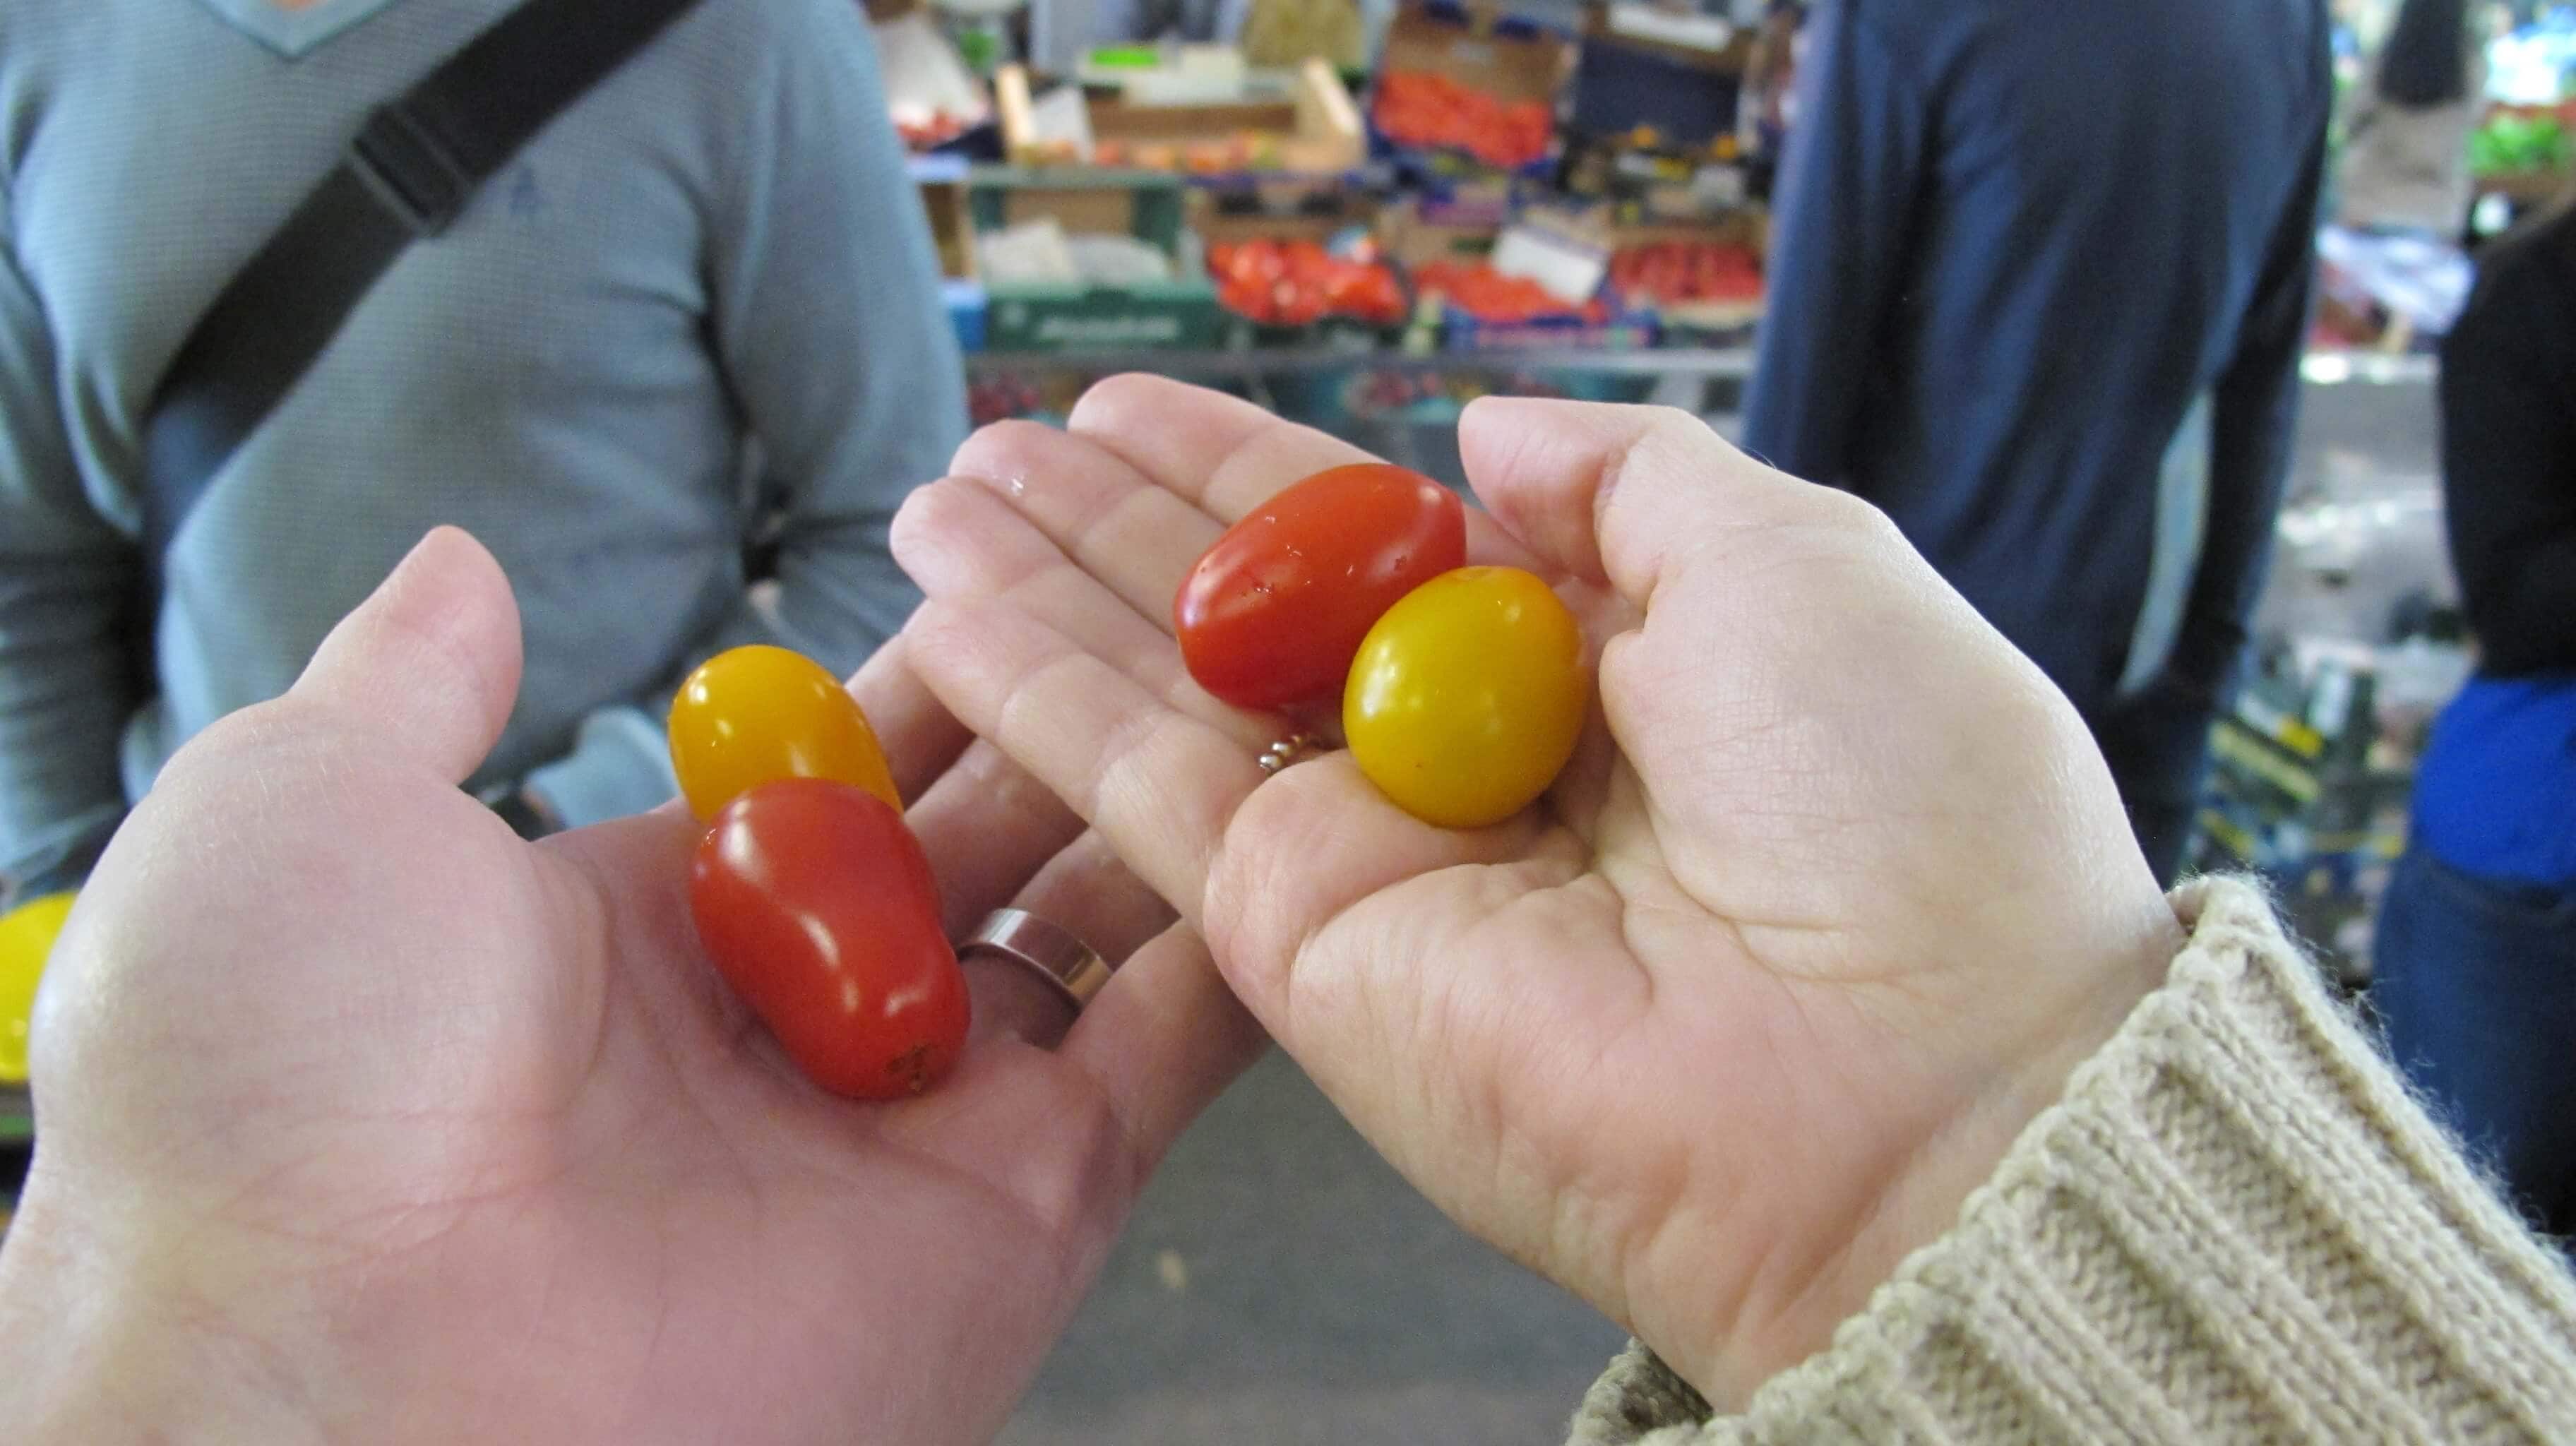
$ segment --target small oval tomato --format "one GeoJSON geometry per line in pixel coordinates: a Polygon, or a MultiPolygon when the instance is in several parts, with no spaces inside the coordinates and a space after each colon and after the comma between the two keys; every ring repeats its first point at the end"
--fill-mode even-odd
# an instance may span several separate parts
{"type": "Polygon", "coordinates": [[[21,1084],[28,1079],[28,1047],[36,994],[53,945],[67,921],[74,899],[70,892],[40,896],[0,916],[0,1083],[21,1084]]]}
{"type": "Polygon", "coordinates": [[[675,772],[695,816],[708,820],[733,799],[754,785],[789,777],[826,778],[862,787],[899,811],[902,805],[881,746],[859,705],[829,671],[798,653],[774,646],[756,645],[733,648],[703,663],[681,684],[668,717],[668,740],[675,772]]]}
{"type": "Polygon", "coordinates": [[[943,933],[936,885],[920,846],[894,810],[869,792],[827,779],[786,779],[754,786],[722,810],[696,851],[690,899],[701,942],[717,968],[810,1079],[833,1094],[886,1100],[917,1092],[943,1076],[956,1060],[966,1037],[971,1008],[964,976],[943,933]]]}
{"type": "Polygon", "coordinates": [[[1508,818],[1542,794],[1571,757],[1589,704],[1580,630],[1570,611],[1539,578],[1519,569],[1481,566],[1451,570],[1398,600],[1370,630],[1351,668],[1344,696],[1343,722],[1351,754],[1366,776],[1397,805],[1426,822],[1453,828],[1481,827],[1508,818]]]}
{"type": "Polygon", "coordinates": [[[1223,701],[1247,708],[1269,708],[1329,698],[1337,691],[1370,625],[1408,591],[1465,560],[1464,508],[1457,496],[1426,477],[1389,464],[1369,463],[1327,469],[1277,494],[1226,531],[1189,572],[1175,600],[1175,628],[1185,665],[1202,687],[1223,701]]]}

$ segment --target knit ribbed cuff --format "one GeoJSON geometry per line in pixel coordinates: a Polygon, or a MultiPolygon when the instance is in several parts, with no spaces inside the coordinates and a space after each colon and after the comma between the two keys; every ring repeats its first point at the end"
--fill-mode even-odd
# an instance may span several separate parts
{"type": "Polygon", "coordinates": [[[1648,1350],[1633,1346],[1592,1390],[1573,1426],[1580,1446],[1698,1446],[1718,1442],[1980,1442],[2006,1439],[2349,1442],[2547,1440],[2576,1420],[2576,1289],[2559,1254],[2533,1237],[2437,1129],[2278,926],[2263,895],[2240,881],[2211,879],[2178,889],[2173,904],[2192,935],[2165,982],[2070,1080],[2065,1100],[2033,1122],[1950,1234],[1912,1256],[1824,1353],[1764,1385],[1743,1417],[1718,1421],[1648,1350]]]}

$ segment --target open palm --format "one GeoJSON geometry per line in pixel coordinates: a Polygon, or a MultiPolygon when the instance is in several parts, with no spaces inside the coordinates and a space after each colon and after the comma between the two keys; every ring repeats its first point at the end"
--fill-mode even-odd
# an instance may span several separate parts
{"type": "Polygon", "coordinates": [[[1466,834],[1421,825],[1386,802],[1340,754],[1262,780],[1254,753],[1295,721],[1227,710],[1188,682],[1161,627],[1182,572],[1224,525],[1282,486],[1357,453],[1239,402],[1145,378],[1095,388],[1064,435],[1008,426],[969,442],[955,479],[918,494],[897,524],[897,551],[933,599],[910,630],[921,675],[958,716],[1055,789],[1213,944],[1220,969],[1262,1023],[1384,1153],[1461,1222],[1627,1323],[1704,1391],[1729,1399],[1817,1347],[1911,1249],[1929,1240],[2171,958],[2178,930],[2126,832],[2108,775],[2069,706],[1861,503],[1763,470],[1680,413],[1530,403],[1478,403],[1460,429],[1468,474],[1493,515],[1471,528],[1470,561],[1511,562],[1548,575],[1584,620],[1598,659],[1600,710],[1575,761],[1542,804],[1507,824],[1466,834]]]}
{"type": "MultiPolygon", "coordinates": [[[[497,568],[462,534],[438,534],[333,637],[290,696],[220,724],[175,760],[94,878],[48,979],[35,1044],[41,1152],[0,1279],[0,1317],[61,1297],[20,1288],[52,1271],[116,1262],[121,1278],[84,1296],[139,1313],[185,1312],[218,1347],[160,1382],[128,1361],[117,1394],[181,1391],[206,1431],[247,1439],[964,1441],[994,1432],[1089,1282],[1145,1173],[1180,1127],[1261,1045],[1195,943],[1076,821],[928,703],[893,647],[861,677],[957,921],[1013,900],[1069,921],[1127,966],[1054,1054],[983,1027],[955,1077],[920,1099],[878,1108],[825,1097],[798,1075],[697,954],[683,887],[697,828],[675,809],[527,846],[455,787],[491,746],[517,687],[516,618],[497,568]],[[224,1400],[264,1402],[274,1419],[219,1420],[224,1400]]],[[[72,1353],[100,1344],[51,1320],[10,1337],[72,1353]]],[[[986,976],[978,1009],[996,1018],[1026,1002],[986,976]]]]}

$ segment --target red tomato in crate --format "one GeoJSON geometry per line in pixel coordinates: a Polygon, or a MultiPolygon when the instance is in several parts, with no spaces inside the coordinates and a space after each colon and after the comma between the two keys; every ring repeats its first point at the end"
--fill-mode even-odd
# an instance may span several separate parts
{"type": "Polygon", "coordinates": [[[1401,320],[1406,307],[1393,273],[1381,261],[1338,258],[1310,239],[1286,242],[1260,239],[1211,247],[1207,256],[1211,276],[1218,282],[1220,302],[1230,310],[1266,325],[1306,325],[1330,316],[1353,316],[1385,326],[1401,320]]]}
{"type": "Polygon", "coordinates": [[[965,1042],[971,1009],[963,973],[943,934],[936,884],[920,846],[893,808],[860,788],[823,779],[791,778],[752,787],[720,812],[694,855],[690,901],[701,941],[713,964],[808,1077],[830,1093],[871,1100],[898,1099],[926,1088],[951,1069],[965,1042]]]}
{"type": "Polygon", "coordinates": [[[1382,133],[1406,145],[1444,147],[1464,150],[1488,164],[1506,170],[1546,158],[1553,119],[1549,105],[1538,101],[1507,102],[1441,75],[1427,72],[1391,71],[1380,75],[1372,104],[1372,116],[1382,133]]]}
{"type": "Polygon", "coordinates": [[[1227,530],[1189,572],[1175,600],[1175,627],[1185,664],[1202,687],[1223,701],[1247,708],[1271,708],[1338,697],[1362,640],[1385,611],[1419,584],[1464,564],[1465,514],[1459,497],[1426,477],[1389,464],[1365,462],[1319,472],[1282,491],[1227,530]]]}

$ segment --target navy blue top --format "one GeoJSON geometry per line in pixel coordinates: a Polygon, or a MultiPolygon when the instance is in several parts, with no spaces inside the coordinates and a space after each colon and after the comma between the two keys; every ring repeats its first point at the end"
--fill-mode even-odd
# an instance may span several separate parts
{"type": "Polygon", "coordinates": [[[1817,10],[1777,204],[1770,314],[1748,403],[1746,446],[1791,473],[1852,490],[1882,507],[1949,580],[2093,716],[2112,699],[2147,592],[2161,466],[2196,399],[2209,399],[2205,523],[2195,571],[2186,550],[2173,593],[2183,611],[2168,667],[2201,686],[2216,686],[2239,653],[2289,452],[2330,87],[2325,9],[2318,0],[1830,0],[1817,10]]]}
{"type": "Polygon", "coordinates": [[[2438,720],[2417,777],[2414,841],[2454,868],[2494,879],[2548,885],[2576,884],[2576,210],[2493,252],[2482,264],[2479,285],[2444,345],[2441,388],[2446,520],[2466,612],[2482,646],[2480,673],[2438,720]]]}

